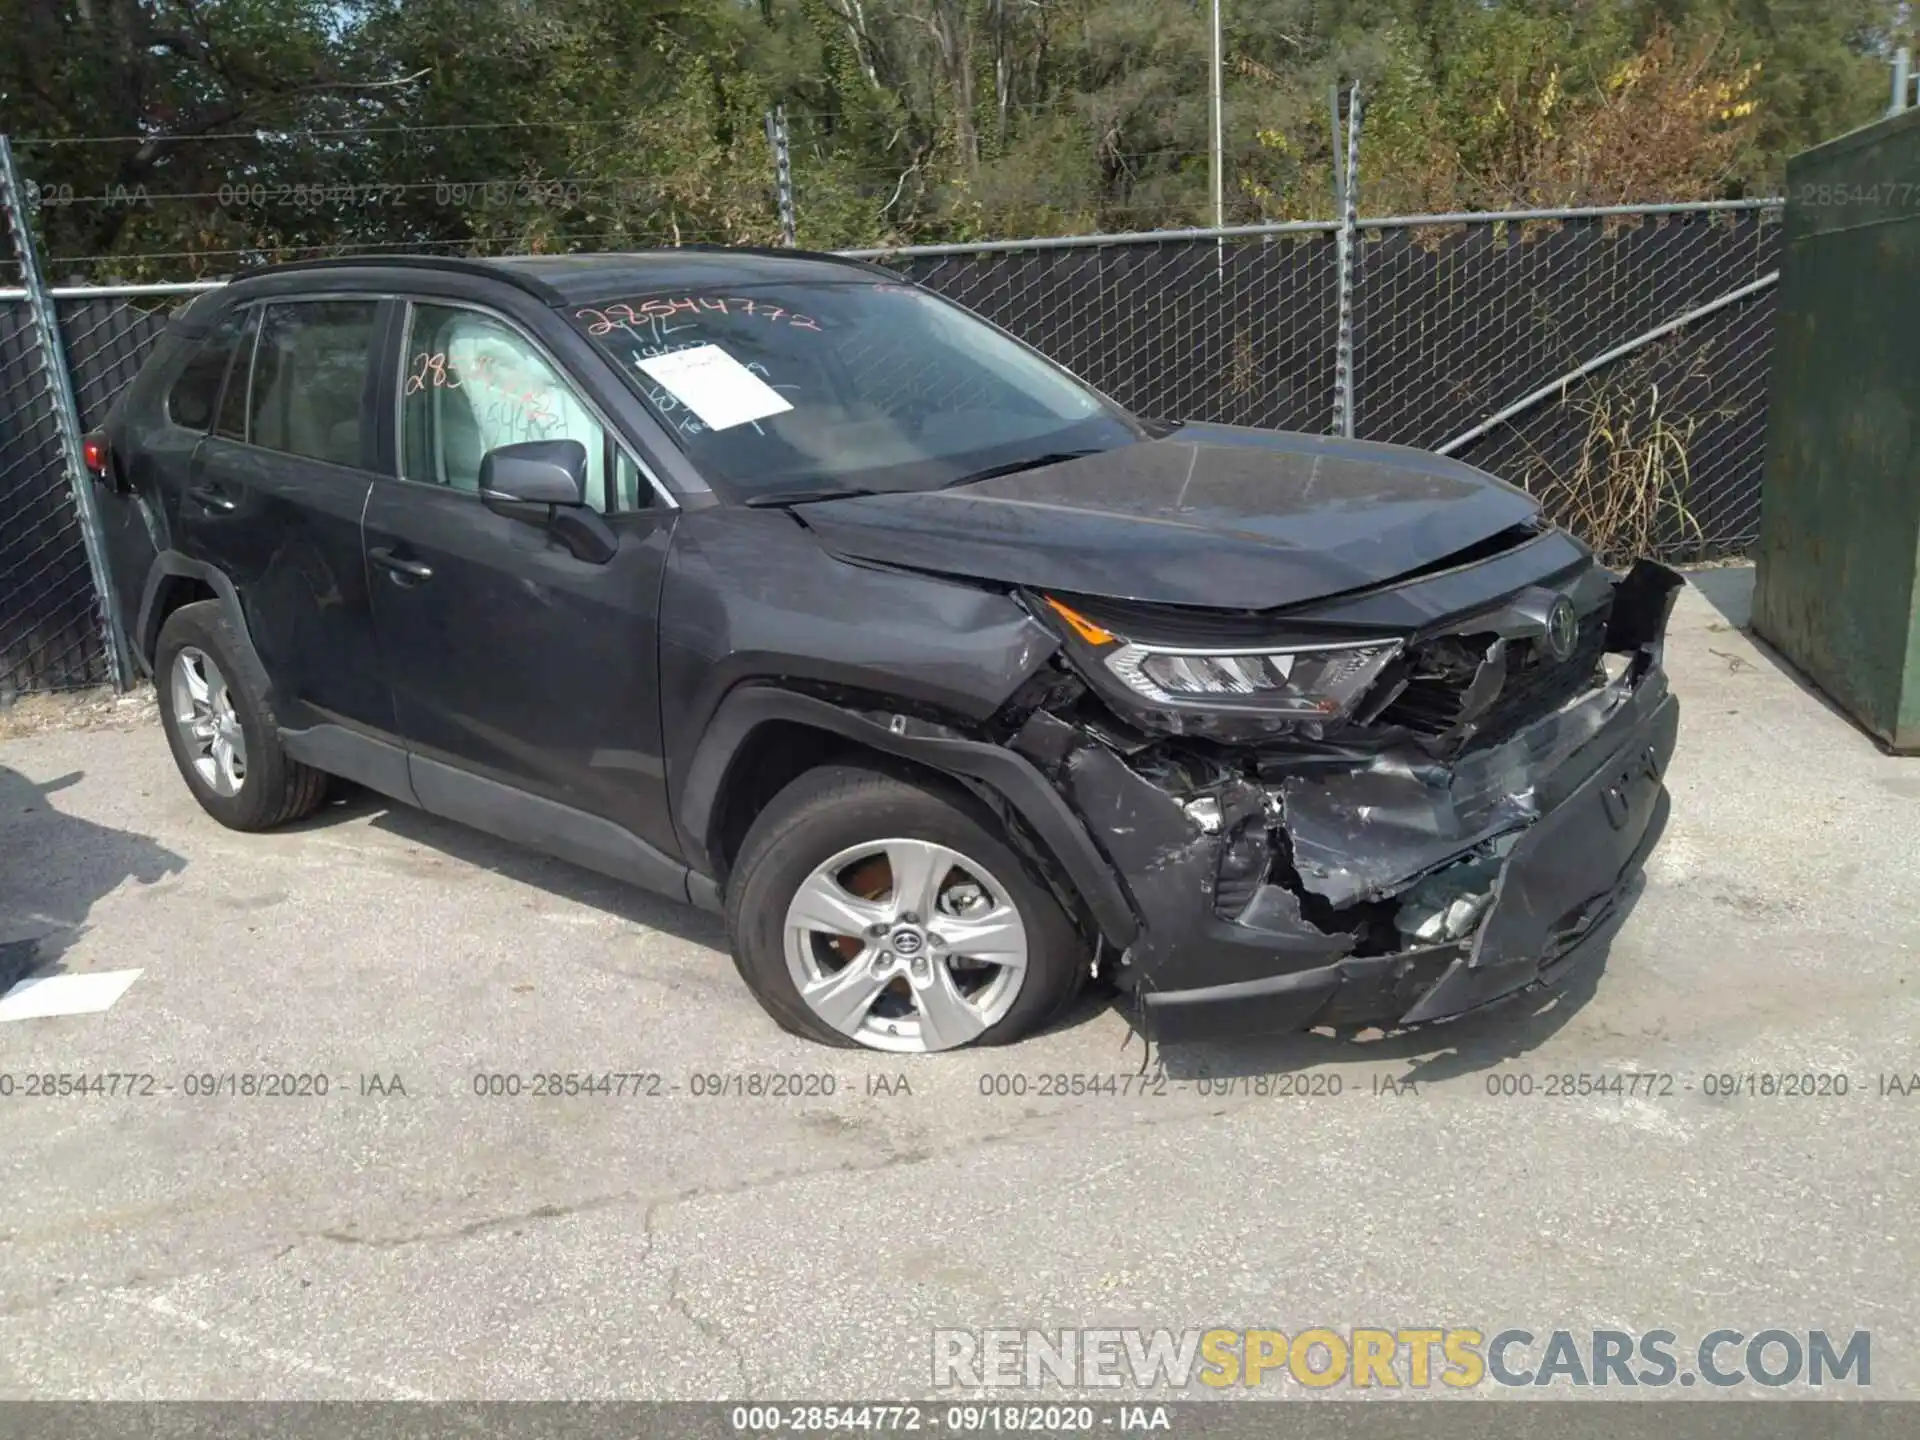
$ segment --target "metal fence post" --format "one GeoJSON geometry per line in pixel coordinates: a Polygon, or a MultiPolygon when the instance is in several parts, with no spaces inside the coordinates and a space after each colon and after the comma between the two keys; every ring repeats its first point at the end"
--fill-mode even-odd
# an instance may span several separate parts
{"type": "Polygon", "coordinates": [[[1357,250],[1357,171],[1361,108],[1360,88],[1356,81],[1349,90],[1344,158],[1342,162],[1337,90],[1333,106],[1336,188],[1340,212],[1337,236],[1337,297],[1338,307],[1332,425],[1332,433],[1351,439],[1355,432],[1355,401],[1353,367],[1353,287],[1357,250]]]}
{"type": "Polygon", "coordinates": [[[55,419],[94,591],[103,646],[113,687],[124,692],[131,683],[126,644],[120,629],[90,478],[84,463],[79,416],[59,332],[58,314],[40,269],[31,224],[25,210],[24,194],[8,136],[0,133],[0,207],[6,211],[32,316],[36,345],[55,419]]]}
{"type": "Polygon", "coordinates": [[[792,188],[788,131],[783,105],[775,106],[766,113],[765,122],[766,132],[774,163],[777,206],[784,244],[789,248],[797,245],[794,202],[792,188]]]}

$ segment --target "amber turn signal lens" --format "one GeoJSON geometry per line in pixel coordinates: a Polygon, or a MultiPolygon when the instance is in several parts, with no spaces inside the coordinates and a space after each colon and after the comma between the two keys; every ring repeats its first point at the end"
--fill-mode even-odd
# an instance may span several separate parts
{"type": "Polygon", "coordinates": [[[1119,637],[1088,619],[1052,596],[1045,596],[1047,603],[1083,641],[1093,646],[1105,646],[1116,642],[1119,637]]]}

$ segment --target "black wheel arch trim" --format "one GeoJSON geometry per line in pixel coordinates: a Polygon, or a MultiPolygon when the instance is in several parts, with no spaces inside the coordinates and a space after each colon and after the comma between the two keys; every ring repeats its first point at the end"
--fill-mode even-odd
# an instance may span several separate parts
{"type": "Polygon", "coordinates": [[[993,792],[1022,819],[1072,885],[1104,938],[1123,948],[1140,933],[1139,919],[1112,869],[1066,801],[1028,759],[998,745],[957,737],[903,733],[816,697],[764,684],[747,684],[732,690],[716,709],[685,772],[673,809],[684,852],[697,878],[690,887],[698,904],[718,893],[712,878],[720,870],[713,857],[718,801],[733,763],[758,727],[774,722],[794,722],[847,738],[873,750],[910,760],[993,792]]]}
{"type": "Polygon", "coordinates": [[[135,657],[151,677],[154,667],[154,651],[164,618],[154,612],[163,585],[170,579],[192,579],[203,583],[213,590],[245,652],[244,659],[252,664],[257,675],[265,676],[265,669],[253,644],[237,590],[230,578],[218,568],[173,550],[160,551],[151,563],[143,589],[136,623],[131,638],[135,657]]]}

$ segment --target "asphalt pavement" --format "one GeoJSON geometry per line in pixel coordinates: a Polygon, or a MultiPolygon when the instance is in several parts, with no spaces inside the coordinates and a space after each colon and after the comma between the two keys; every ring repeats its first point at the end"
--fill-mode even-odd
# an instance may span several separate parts
{"type": "Polygon", "coordinates": [[[1564,992],[1407,1037],[1297,1037],[1145,1053],[1122,1013],[1098,1000],[1024,1046],[912,1061],[816,1048],[779,1032],[741,988],[714,920],[457,827],[360,797],[270,836],[228,833],[197,810],[150,721],[0,740],[0,980],[139,972],[104,1010],[0,1022],[0,1396],[90,1398],[710,1398],[931,1396],[931,1334],[944,1327],[1471,1327],[1483,1330],[1871,1331],[1874,1397],[1920,1396],[1920,1094],[1899,1093],[1920,1067],[1920,761],[1889,758],[1742,633],[1747,571],[1704,571],[1677,612],[1668,662],[1684,707],[1670,825],[1634,911],[1603,963],[1564,992]],[[59,1093],[61,1076],[113,1076],[119,1094],[59,1093]]]}

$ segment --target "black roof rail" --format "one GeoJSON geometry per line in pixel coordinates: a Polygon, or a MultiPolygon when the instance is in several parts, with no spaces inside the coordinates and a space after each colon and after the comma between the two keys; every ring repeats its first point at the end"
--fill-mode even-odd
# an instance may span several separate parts
{"type": "Polygon", "coordinates": [[[553,287],[515,266],[462,257],[445,257],[414,253],[397,253],[388,255],[357,255],[276,263],[236,273],[232,278],[232,283],[290,273],[332,269],[416,268],[458,273],[504,281],[529,293],[549,305],[562,303],[562,296],[553,287]]]}
{"type": "Polygon", "coordinates": [[[514,261],[520,259],[603,260],[612,265],[626,258],[649,256],[669,257],[678,252],[733,255],[769,259],[798,259],[822,262],[866,273],[898,279],[897,274],[870,261],[825,252],[786,247],[740,246],[701,242],[675,246],[654,246],[631,251],[577,252],[543,256],[505,256],[483,259],[402,252],[378,255],[357,255],[283,262],[242,271],[230,277],[233,283],[281,274],[338,269],[415,268],[490,278],[511,284],[551,306],[566,304],[564,293],[514,261]]]}
{"type": "Polygon", "coordinates": [[[895,273],[866,260],[842,255],[837,253],[798,248],[752,245],[731,245],[708,242],[690,242],[672,247],[655,247],[649,251],[632,253],[671,253],[676,250],[710,253],[740,254],[777,259],[803,259],[834,263],[844,267],[868,271],[878,271],[890,275],[895,273]]]}

